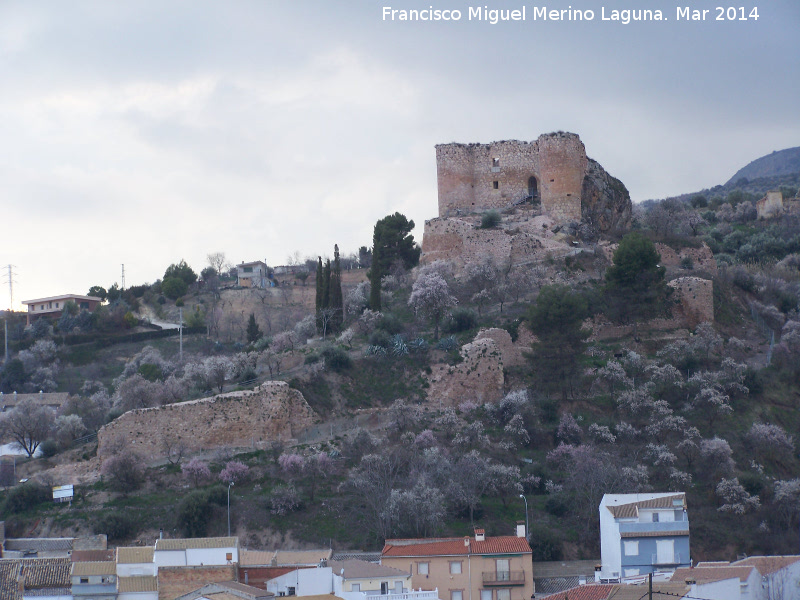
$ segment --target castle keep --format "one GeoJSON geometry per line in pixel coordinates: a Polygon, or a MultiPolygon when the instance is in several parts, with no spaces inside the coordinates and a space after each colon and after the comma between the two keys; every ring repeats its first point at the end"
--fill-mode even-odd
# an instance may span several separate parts
{"type": "Polygon", "coordinates": [[[558,222],[581,221],[581,203],[582,189],[589,165],[584,145],[576,134],[559,132],[540,136],[535,142],[503,141],[486,144],[445,144],[436,146],[439,217],[449,217],[480,210],[503,208],[529,200],[535,203],[540,202],[544,212],[558,222]]]}

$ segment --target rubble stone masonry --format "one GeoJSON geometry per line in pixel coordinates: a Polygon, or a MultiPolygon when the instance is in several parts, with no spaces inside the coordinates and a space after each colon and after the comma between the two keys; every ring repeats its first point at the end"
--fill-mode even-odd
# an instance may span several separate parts
{"type": "Polygon", "coordinates": [[[439,210],[439,217],[448,217],[470,212],[509,206],[530,196],[540,199],[545,212],[561,223],[581,220],[581,191],[588,164],[584,145],[576,134],[559,132],[540,136],[536,142],[502,141],[486,144],[470,144],[450,143],[436,146],[439,210]]]}
{"type": "Polygon", "coordinates": [[[165,438],[175,443],[182,442],[188,452],[218,448],[255,445],[262,446],[268,441],[292,439],[300,431],[312,425],[315,419],[315,414],[300,392],[291,388],[284,382],[274,381],[265,383],[252,391],[234,392],[209,398],[151,408],[129,411],[105,426],[98,433],[98,458],[105,459],[123,444],[146,460],[155,460],[165,456],[162,449],[165,438]]]}

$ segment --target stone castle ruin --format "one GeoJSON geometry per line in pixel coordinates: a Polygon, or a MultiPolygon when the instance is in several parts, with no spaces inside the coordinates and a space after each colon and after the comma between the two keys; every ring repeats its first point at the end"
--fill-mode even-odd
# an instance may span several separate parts
{"type": "Polygon", "coordinates": [[[471,260],[490,255],[497,264],[512,267],[573,254],[577,251],[565,234],[568,229],[574,233],[579,229],[596,233],[627,229],[630,224],[632,205],[628,191],[620,181],[611,176],[595,161],[587,157],[584,145],[576,134],[560,132],[540,136],[535,142],[503,141],[486,144],[446,144],[436,146],[438,186],[438,217],[425,222],[421,262],[425,264],[440,259],[452,262],[458,269],[471,260]],[[488,229],[479,228],[482,215],[493,208],[503,217],[500,226],[488,229]]]}
{"type": "Polygon", "coordinates": [[[541,212],[558,224],[587,221],[601,231],[607,231],[612,228],[628,228],[631,215],[631,200],[626,188],[620,181],[608,175],[599,164],[587,157],[584,145],[576,134],[560,132],[542,135],[535,142],[502,141],[485,144],[444,144],[436,146],[439,218],[456,217],[492,209],[505,209],[526,203],[541,207],[541,212]]]}

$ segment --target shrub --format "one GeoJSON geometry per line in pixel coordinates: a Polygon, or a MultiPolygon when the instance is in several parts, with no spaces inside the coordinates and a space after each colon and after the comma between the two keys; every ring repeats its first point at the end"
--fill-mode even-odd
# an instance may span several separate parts
{"type": "Polygon", "coordinates": [[[219,480],[225,483],[233,482],[234,483],[245,480],[249,472],[249,468],[243,463],[239,461],[229,461],[225,466],[225,467],[219,474],[219,480]]]}
{"type": "Polygon", "coordinates": [[[46,458],[50,458],[56,455],[60,449],[59,445],[54,439],[48,439],[43,442],[39,445],[39,450],[42,456],[46,458]]]}
{"type": "Polygon", "coordinates": [[[291,512],[297,510],[301,507],[301,503],[299,495],[296,489],[292,484],[287,485],[279,485],[275,487],[270,495],[268,502],[270,512],[275,515],[284,516],[291,512]]]}
{"type": "Polygon", "coordinates": [[[391,343],[391,337],[385,330],[381,329],[376,329],[370,334],[369,339],[369,345],[374,346],[378,346],[384,348],[388,348],[391,343]]]}
{"type": "Polygon", "coordinates": [[[352,362],[348,354],[340,348],[330,346],[323,349],[321,353],[326,362],[325,363],[327,367],[336,372],[340,372],[351,367],[352,362]]]}
{"type": "Polygon", "coordinates": [[[458,349],[459,345],[455,337],[453,336],[449,336],[439,340],[437,347],[438,349],[450,352],[458,349]]]}
{"type": "Polygon", "coordinates": [[[144,473],[142,467],[142,462],[139,456],[132,452],[126,450],[126,452],[115,455],[104,461],[101,467],[102,474],[108,479],[110,487],[114,490],[124,493],[134,491],[140,487],[144,481],[144,473]]]}
{"type": "Polygon", "coordinates": [[[319,354],[313,353],[311,354],[310,354],[305,357],[304,364],[308,365],[317,363],[320,361],[321,357],[319,354]]]}
{"type": "Polygon", "coordinates": [[[8,492],[4,506],[4,513],[21,513],[26,511],[52,499],[51,492],[45,487],[35,482],[30,482],[14,487],[8,492]]]}
{"type": "Polygon", "coordinates": [[[451,313],[443,328],[447,333],[457,333],[469,330],[475,328],[477,325],[477,317],[472,310],[465,308],[455,308],[451,313]]]}
{"type": "Polygon", "coordinates": [[[177,513],[177,526],[186,537],[202,537],[206,535],[208,526],[212,516],[212,508],[208,493],[201,491],[193,491],[184,497],[178,506],[177,513]]]}
{"type": "Polygon", "coordinates": [[[106,534],[109,540],[118,540],[130,538],[138,533],[137,520],[128,513],[116,511],[107,513],[94,520],[93,527],[94,534],[106,534]]]}
{"type": "Polygon", "coordinates": [[[570,504],[566,498],[559,494],[553,494],[548,497],[545,503],[545,508],[547,512],[556,517],[563,517],[569,512],[570,504]]]}
{"type": "Polygon", "coordinates": [[[403,332],[403,325],[399,318],[392,314],[388,313],[383,315],[376,325],[377,328],[382,330],[391,335],[397,334],[403,332]]]}
{"type": "Polygon", "coordinates": [[[501,219],[500,214],[494,210],[490,210],[483,214],[481,221],[480,229],[488,229],[496,227],[500,224],[501,219]]]}

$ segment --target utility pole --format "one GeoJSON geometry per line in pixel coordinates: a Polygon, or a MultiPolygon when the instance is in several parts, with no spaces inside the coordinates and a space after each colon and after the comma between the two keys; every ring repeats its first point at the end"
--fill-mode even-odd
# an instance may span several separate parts
{"type": "Polygon", "coordinates": [[[652,572],[650,572],[648,578],[648,596],[649,600],[653,600],[653,576],[652,572]]]}
{"type": "Polygon", "coordinates": [[[125,291],[125,266],[126,265],[122,264],[121,277],[121,291],[125,291]]]}
{"type": "Polygon", "coordinates": [[[179,360],[182,364],[183,360],[183,354],[182,333],[183,324],[182,313],[182,308],[179,308],[179,360]]]}

